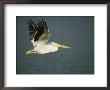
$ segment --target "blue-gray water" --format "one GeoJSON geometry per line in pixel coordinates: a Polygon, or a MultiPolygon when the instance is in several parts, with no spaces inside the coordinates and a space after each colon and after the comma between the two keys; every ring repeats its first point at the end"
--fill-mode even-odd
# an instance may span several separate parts
{"type": "Polygon", "coordinates": [[[17,38],[16,36],[17,43],[16,41],[17,46],[16,67],[16,73],[19,74],[94,74],[94,17],[92,16],[63,16],[57,17],[51,16],[46,16],[40,17],[42,16],[17,16],[16,19],[16,32],[17,38]],[[52,41],[70,46],[72,48],[68,49],[60,49],[56,52],[42,55],[38,55],[36,54],[32,56],[26,56],[25,53],[28,50],[32,49],[33,47],[30,41],[29,40],[28,30],[27,21],[28,19],[32,19],[37,23],[38,20],[42,18],[47,21],[48,27],[51,32],[50,42],[51,41],[52,41]]]}

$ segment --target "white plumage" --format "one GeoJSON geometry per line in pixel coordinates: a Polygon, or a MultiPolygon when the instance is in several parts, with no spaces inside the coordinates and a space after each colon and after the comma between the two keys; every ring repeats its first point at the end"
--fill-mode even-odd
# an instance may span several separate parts
{"type": "Polygon", "coordinates": [[[30,41],[31,41],[34,47],[33,49],[26,52],[25,54],[27,55],[31,55],[36,53],[37,54],[44,54],[52,52],[58,51],[58,48],[70,48],[70,47],[63,45],[53,42],[50,42],[49,44],[49,40],[50,32],[47,26],[47,23],[42,19],[43,20],[39,20],[38,23],[39,24],[35,24],[32,20],[28,20],[28,24],[29,30],[30,41]]]}

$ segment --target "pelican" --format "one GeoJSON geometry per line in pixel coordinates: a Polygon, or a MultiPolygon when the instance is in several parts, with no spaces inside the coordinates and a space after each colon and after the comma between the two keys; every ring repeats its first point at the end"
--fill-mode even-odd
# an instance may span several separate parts
{"type": "Polygon", "coordinates": [[[60,44],[53,42],[49,42],[50,32],[47,25],[46,21],[42,20],[44,19],[38,20],[38,23],[34,23],[32,19],[27,21],[28,25],[29,34],[30,40],[30,41],[33,45],[34,48],[32,50],[26,51],[25,55],[26,53],[26,55],[39,54],[44,54],[52,52],[54,52],[58,51],[59,48],[69,48],[71,47],[61,44],[60,44]]]}

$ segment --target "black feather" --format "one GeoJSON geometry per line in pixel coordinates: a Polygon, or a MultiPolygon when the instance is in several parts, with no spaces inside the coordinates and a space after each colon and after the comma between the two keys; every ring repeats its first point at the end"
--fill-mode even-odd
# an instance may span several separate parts
{"type": "Polygon", "coordinates": [[[30,39],[31,41],[34,37],[34,41],[35,41],[39,40],[40,36],[46,31],[44,30],[48,30],[48,28],[46,23],[47,22],[43,20],[43,19],[38,21],[38,22],[39,23],[35,24],[32,19],[27,21],[28,25],[29,33],[30,39]]]}

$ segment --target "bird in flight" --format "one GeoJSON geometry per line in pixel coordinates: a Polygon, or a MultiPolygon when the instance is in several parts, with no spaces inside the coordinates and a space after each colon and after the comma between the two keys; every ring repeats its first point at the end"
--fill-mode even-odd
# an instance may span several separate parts
{"type": "Polygon", "coordinates": [[[54,52],[58,51],[58,48],[71,48],[68,46],[64,45],[53,42],[49,42],[50,32],[47,25],[46,21],[42,20],[44,19],[38,20],[38,23],[34,23],[32,19],[27,21],[28,25],[29,33],[30,40],[32,43],[34,48],[32,50],[26,51],[25,55],[26,53],[26,55],[39,54],[44,54],[52,52],[54,52]]]}

